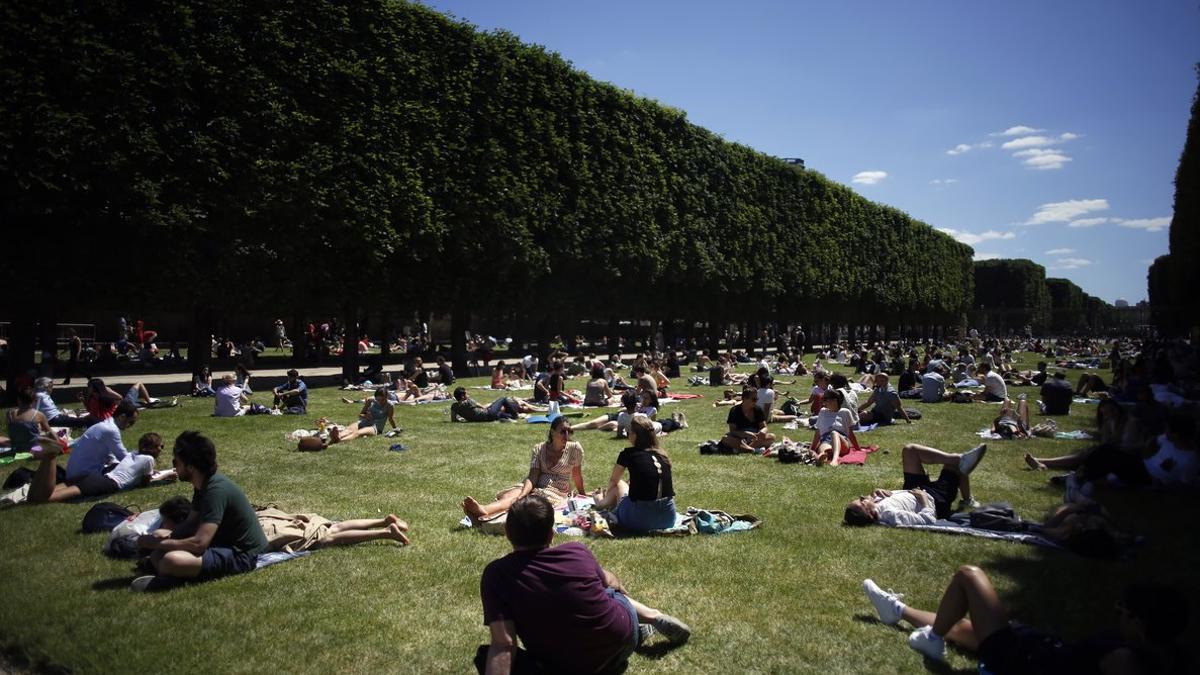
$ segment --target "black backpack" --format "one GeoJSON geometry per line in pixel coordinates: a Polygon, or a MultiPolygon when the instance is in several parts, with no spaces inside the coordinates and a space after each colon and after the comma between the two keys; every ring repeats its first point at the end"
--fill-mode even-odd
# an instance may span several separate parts
{"type": "Polygon", "coordinates": [[[81,527],[83,533],[111,532],[113,528],[135,513],[132,509],[110,502],[101,502],[92,506],[84,516],[81,527]]]}
{"type": "MultiPolygon", "coordinates": [[[[36,473],[35,471],[25,467],[19,467],[12,472],[3,483],[2,490],[13,490],[32,483],[36,473]]],[[[61,466],[56,469],[56,482],[61,483],[65,482],[66,471],[61,466]]]]}

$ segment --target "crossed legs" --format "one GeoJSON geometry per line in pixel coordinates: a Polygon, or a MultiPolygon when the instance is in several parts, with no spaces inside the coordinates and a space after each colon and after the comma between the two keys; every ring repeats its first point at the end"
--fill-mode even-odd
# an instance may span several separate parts
{"type": "Polygon", "coordinates": [[[967,474],[958,470],[963,455],[949,453],[930,447],[917,444],[906,444],[902,450],[902,469],[905,474],[925,474],[925,465],[934,464],[942,465],[959,473],[959,492],[963,499],[971,499],[970,479],[967,474]]]}

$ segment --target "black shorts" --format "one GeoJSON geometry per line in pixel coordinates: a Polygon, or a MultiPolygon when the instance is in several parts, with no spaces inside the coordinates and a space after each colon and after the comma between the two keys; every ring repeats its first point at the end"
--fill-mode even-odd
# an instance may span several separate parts
{"type": "Polygon", "coordinates": [[[214,579],[255,570],[257,560],[257,555],[225,547],[210,547],[204,551],[202,558],[201,579],[214,579]]]}
{"type": "Polygon", "coordinates": [[[104,474],[88,474],[67,483],[78,488],[83,496],[92,497],[113,494],[120,491],[117,483],[104,474]]]}
{"type": "Polygon", "coordinates": [[[607,421],[614,422],[618,420],[620,414],[618,411],[613,413],[607,413],[607,421]]]}
{"type": "Polygon", "coordinates": [[[936,514],[939,519],[947,518],[952,512],[953,501],[958,489],[961,476],[958,472],[947,468],[943,468],[936,481],[931,481],[926,473],[904,473],[903,490],[910,490],[919,488],[927,492],[934,501],[936,514]]]}
{"type": "Polygon", "coordinates": [[[1037,675],[1055,673],[1074,672],[1084,665],[1075,650],[1058,638],[1015,622],[989,636],[980,644],[978,650],[979,670],[998,675],[1014,674],[1025,675],[1037,675]]]}

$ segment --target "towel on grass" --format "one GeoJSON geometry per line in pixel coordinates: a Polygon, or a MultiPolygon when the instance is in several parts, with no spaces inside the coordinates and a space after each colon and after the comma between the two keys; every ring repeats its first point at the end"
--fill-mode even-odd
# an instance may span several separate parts
{"type": "MultiPolygon", "coordinates": [[[[556,510],[554,527],[557,534],[570,537],[589,537],[612,538],[631,536],[688,536],[698,534],[720,534],[747,531],[758,528],[763,522],[751,514],[732,515],[718,510],[708,510],[689,507],[686,513],[677,513],[675,524],[669,528],[642,533],[622,532],[614,512],[595,510],[593,500],[589,497],[577,497],[570,499],[565,507],[556,510]]],[[[503,535],[506,514],[476,525],[465,515],[458,523],[459,529],[477,529],[486,534],[503,535]]]]}
{"type": "Polygon", "coordinates": [[[704,398],[703,394],[687,393],[668,393],[666,397],[670,399],[677,400],[684,400],[693,399],[704,398]]]}
{"type": "Polygon", "coordinates": [[[852,450],[842,455],[839,459],[839,464],[860,465],[865,465],[868,455],[879,450],[879,445],[872,445],[868,446],[862,446],[860,450],[852,450]]]}
{"type": "Polygon", "coordinates": [[[0,465],[6,465],[14,462],[32,460],[33,456],[27,452],[19,452],[14,454],[3,457],[0,457],[0,465]]]}
{"type": "Polygon", "coordinates": [[[299,551],[295,552],[280,551],[260,554],[257,559],[255,570],[262,569],[269,566],[290,561],[310,554],[310,551],[299,551]]]}
{"type": "Polygon", "coordinates": [[[961,524],[952,520],[942,519],[928,525],[912,525],[898,526],[898,529],[912,529],[946,534],[970,536],[995,540],[1001,540],[1051,548],[1062,548],[1060,545],[1040,535],[1028,533],[1006,532],[976,528],[961,524]]]}
{"type": "Polygon", "coordinates": [[[1094,398],[1086,398],[1076,397],[1071,401],[1075,404],[1098,404],[1100,401],[1100,399],[1094,398]]]}

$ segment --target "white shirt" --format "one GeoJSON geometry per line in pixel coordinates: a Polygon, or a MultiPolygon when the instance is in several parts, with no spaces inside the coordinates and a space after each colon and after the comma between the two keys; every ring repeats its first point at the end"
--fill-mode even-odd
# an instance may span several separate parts
{"type": "Polygon", "coordinates": [[[820,437],[831,431],[835,431],[846,437],[849,437],[849,430],[853,428],[853,423],[848,409],[843,408],[835,412],[824,408],[817,414],[816,429],[820,437]]]}
{"type": "Polygon", "coordinates": [[[851,428],[858,428],[859,424],[859,415],[858,411],[859,403],[859,399],[856,391],[855,391],[852,386],[847,388],[838,390],[843,393],[845,400],[845,406],[844,410],[848,410],[852,425],[851,428]]]}
{"type": "Polygon", "coordinates": [[[132,453],[121,460],[115,468],[106,475],[116,484],[120,490],[126,490],[138,485],[153,472],[155,464],[154,458],[148,455],[132,453]]]}
{"type": "Polygon", "coordinates": [[[36,392],[36,407],[49,421],[61,414],[61,412],[53,401],[50,395],[46,392],[36,392]]]}
{"type": "Polygon", "coordinates": [[[214,415],[218,417],[231,417],[238,416],[241,410],[241,397],[243,394],[243,390],[235,385],[223,387],[216,390],[214,409],[214,415]]]}
{"type": "Polygon", "coordinates": [[[879,523],[888,526],[896,526],[932,524],[937,520],[936,513],[932,498],[928,499],[928,504],[923,508],[911,491],[902,490],[892,492],[890,496],[876,502],[879,523]]]}
{"type": "Polygon", "coordinates": [[[774,389],[768,388],[759,388],[757,396],[758,394],[757,406],[765,412],[763,413],[769,412],[774,402],[775,394],[774,389]]]}
{"type": "Polygon", "coordinates": [[[88,475],[101,473],[109,464],[121,461],[129,454],[122,444],[120,430],[113,418],[108,418],[88,428],[81,437],[74,442],[68,461],[66,471],[66,479],[73,482],[88,475]]]}
{"type": "Polygon", "coordinates": [[[1200,458],[1195,450],[1182,450],[1169,441],[1167,435],[1163,434],[1157,437],[1159,449],[1153,456],[1144,460],[1145,467],[1155,484],[1166,486],[1188,486],[1196,483],[1198,471],[1200,471],[1200,458]],[[1162,466],[1168,460],[1173,460],[1173,464],[1169,469],[1162,466]]]}
{"type": "Polygon", "coordinates": [[[984,387],[986,392],[996,397],[1003,399],[1007,398],[1007,389],[1006,384],[1002,376],[994,370],[990,370],[986,375],[984,379],[984,387]]]}

